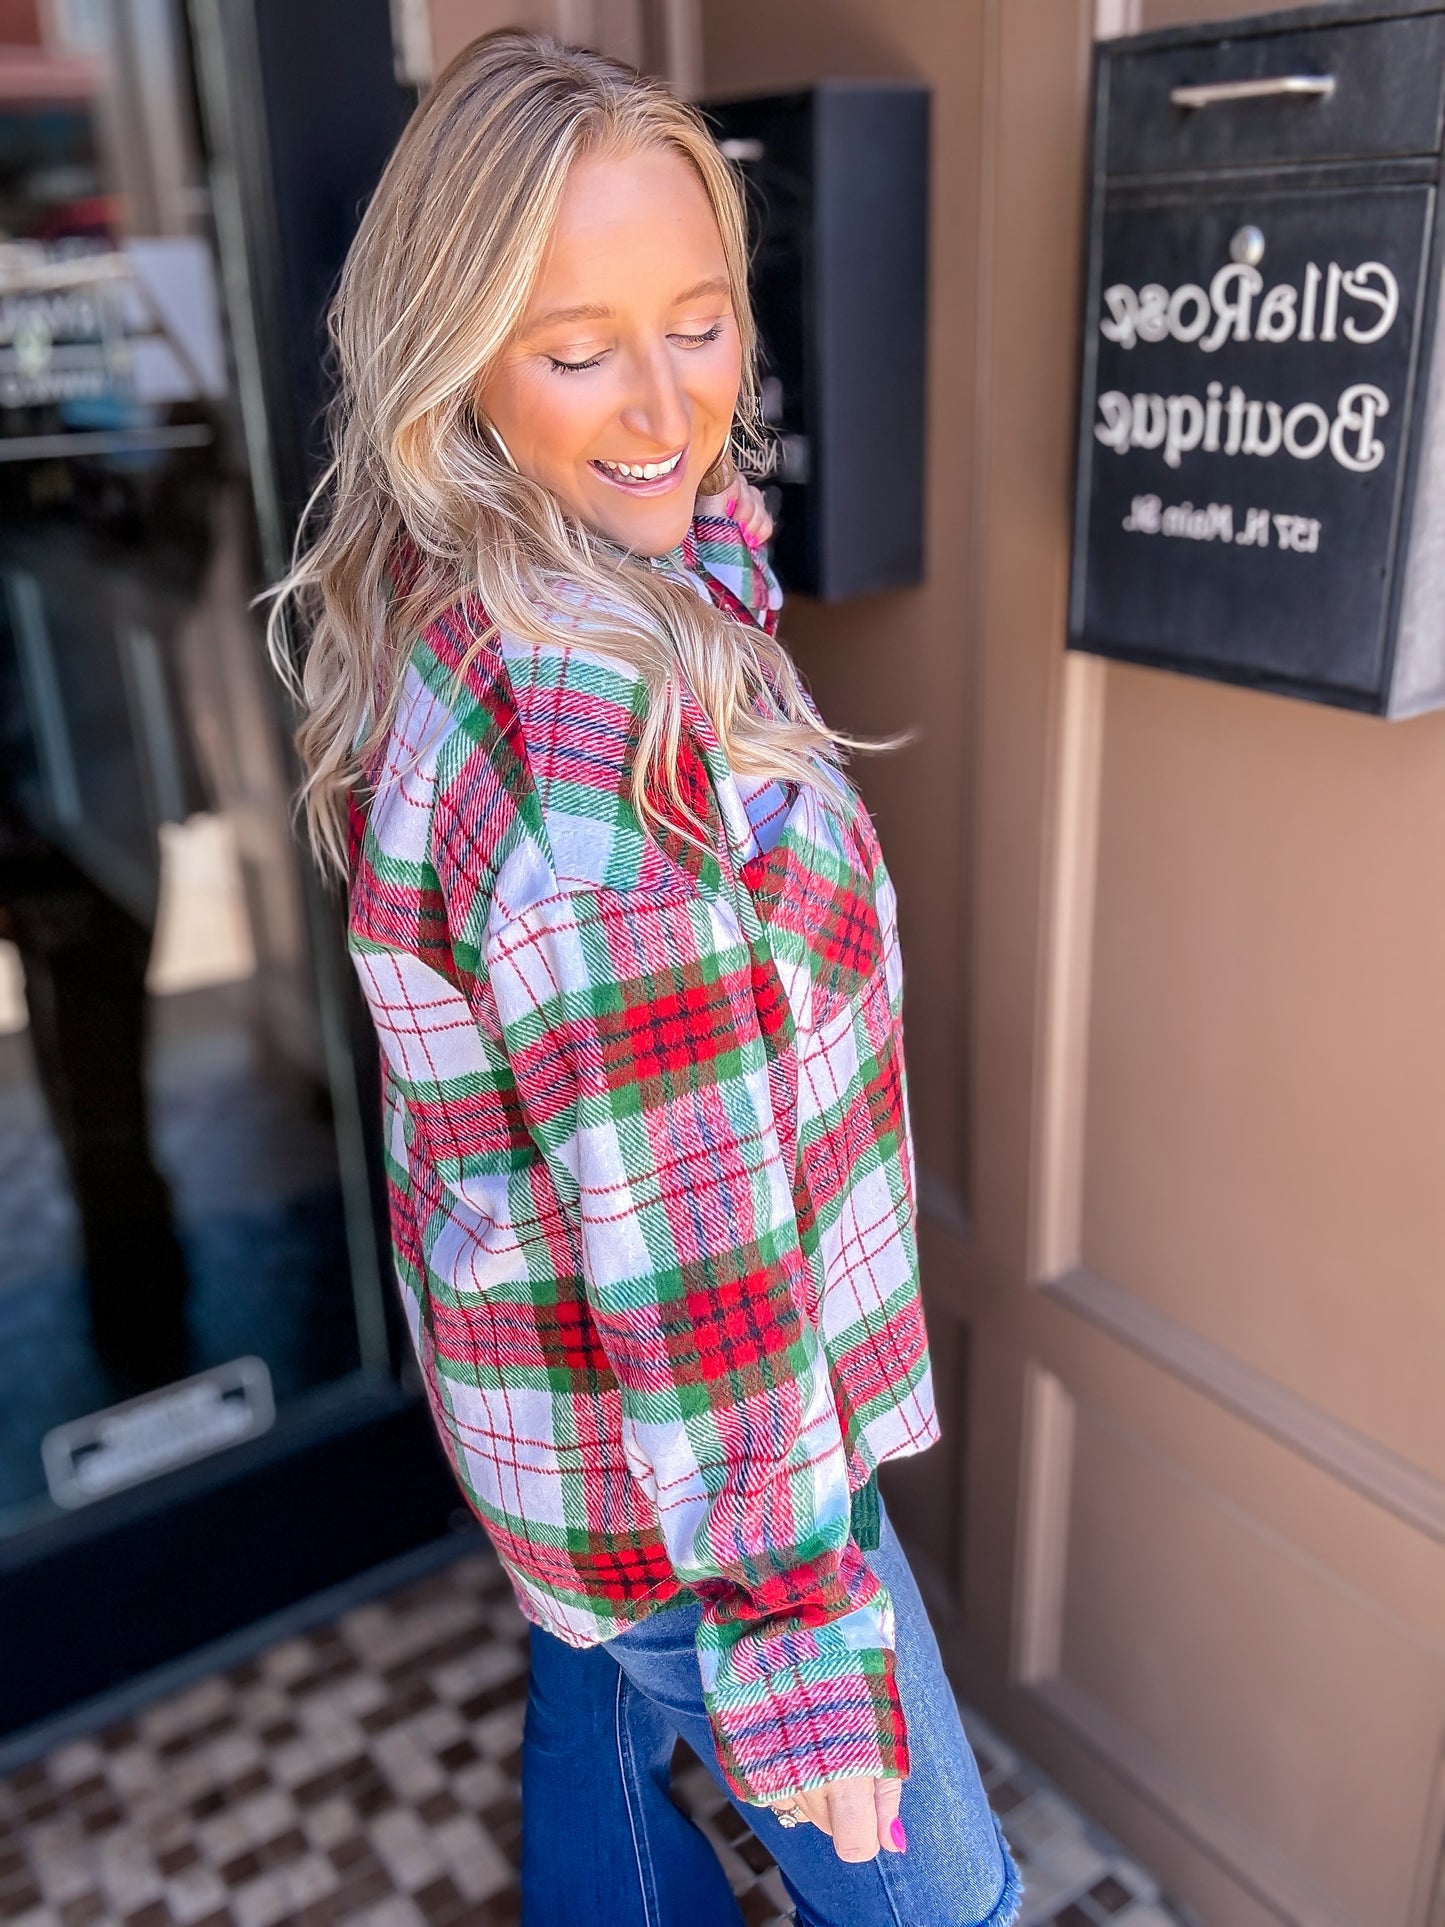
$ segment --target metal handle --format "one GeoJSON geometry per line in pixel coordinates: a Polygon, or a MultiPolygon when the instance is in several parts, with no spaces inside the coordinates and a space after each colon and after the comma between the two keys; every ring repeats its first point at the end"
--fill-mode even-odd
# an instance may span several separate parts
{"type": "Polygon", "coordinates": [[[1244,100],[1281,97],[1307,97],[1327,99],[1334,93],[1337,84],[1334,76],[1289,75],[1268,78],[1177,87],[1171,90],[1171,103],[1180,108],[1199,109],[1218,104],[1244,100]]]}

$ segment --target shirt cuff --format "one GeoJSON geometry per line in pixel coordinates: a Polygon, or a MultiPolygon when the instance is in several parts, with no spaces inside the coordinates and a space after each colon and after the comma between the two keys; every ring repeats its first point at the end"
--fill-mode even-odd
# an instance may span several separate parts
{"type": "Polygon", "coordinates": [[[704,1695],[722,1769],[731,1791],[743,1801],[756,1803],[850,1777],[907,1777],[910,1767],[905,1721],[897,1689],[894,1651],[882,1647],[826,1653],[749,1681],[720,1681],[704,1695]]]}

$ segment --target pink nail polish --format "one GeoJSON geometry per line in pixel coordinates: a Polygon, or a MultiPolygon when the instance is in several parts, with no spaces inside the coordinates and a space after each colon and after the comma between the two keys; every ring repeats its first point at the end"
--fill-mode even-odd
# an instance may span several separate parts
{"type": "Polygon", "coordinates": [[[906,1833],[901,1819],[895,1817],[891,1823],[890,1834],[894,1844],[899,1851],[905,1851],[907,1846],[906,1833]]]}
{"type": "Polygon", "coordinates": [[[727,501],[726,506],[726,514],[731,517],[736,514],[737,506],[737,498],[734,496],[727,501]]]}

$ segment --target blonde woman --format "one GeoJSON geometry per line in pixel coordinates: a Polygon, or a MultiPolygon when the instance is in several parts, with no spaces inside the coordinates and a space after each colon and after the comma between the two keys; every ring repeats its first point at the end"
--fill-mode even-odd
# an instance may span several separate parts
{"type": "Polygon", "coordinates": [[[894,898],[869,818],[781,644],[763,503],[736,468],[759,451],[741,192],[699,119],[657,85],[597,56],[510,31],[475,42],[438,79],[405,132],[351,248],[331,317],[340,375],[321,530],[282,586],[272,623],[294,601],[309,639],[301,678],[306,807],[316,849],[349,878],[349,943],[381,1040],[395,1266],[436,1424],[534,1630],[522,1767],[526,1927],[602,1919],[658,1927],[738,1927],[741,1916],[718,1861],[666,1792],[675,1738],[686,1736],[773,1855],[807,1927],[1004,1927],[1017,1916],[1018,1878],[989,1812],[918,1592],[877,1494],[876,1467],[938,1438],[917,1276],[894,898]]]}

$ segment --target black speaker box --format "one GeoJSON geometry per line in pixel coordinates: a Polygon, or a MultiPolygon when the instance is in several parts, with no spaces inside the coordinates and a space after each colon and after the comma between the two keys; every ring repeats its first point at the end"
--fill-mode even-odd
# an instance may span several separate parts
{"type": "Polygon", "coordinates": [[[740,165],[747,181],[754,234],[753,294],[763,348],[764,414],[779,441],[779,464],[769,483],[778,526],[773,555],[784,588],[828,600],[909,586],[922,580],[928,205],[929,91],[915,82],[837,80],[794,93],[710,102],[704,108],[724,152],[740,165]]]}

